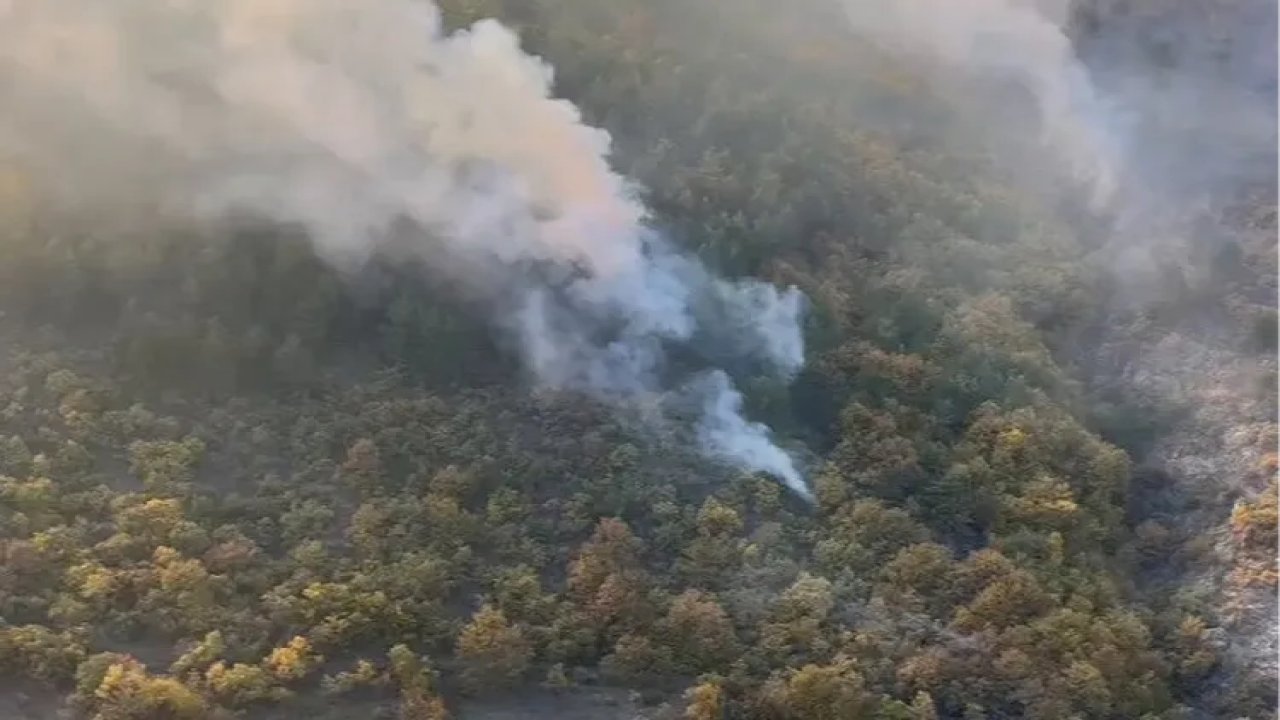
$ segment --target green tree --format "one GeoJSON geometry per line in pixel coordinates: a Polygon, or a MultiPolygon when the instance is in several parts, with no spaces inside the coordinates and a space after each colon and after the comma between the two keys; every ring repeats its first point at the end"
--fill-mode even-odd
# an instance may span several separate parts
{"type": "Polygon", "coordinates": [[[445,704],[436,691],[436,676],[426,659],[416,654],[405,645],[399,644],[392,647],[388,653],[391,674],[399,689],[400,697],[398,717],[402,720],[448,720],[450,715],[445,704]]]}
{"type": "Polygon", "coordinates": [[[197,720],[205,717],[210,710],[200,695],[173,678],[151,676],[144,666],[130,658],[107,666],[94,693],[94,720],[153,720],[158,717],[174,720],[197,720]]]}
{"type": "Polygon", "coordinates": [[[687,690],[684,696],[686,704],[684,715],[685,720],[722,720],[724,713],[723,687],[715,682],[703,682],[687,690]]]}
{"type": "Polygon", "coordinates": [[[56,632],[42,625],[29,624],[20,626],[0,627],[0,669],[7,674],[25,677],[51,684],[69,680],[86,654],[86,648],[82,641],[70,632],[56,632]]]}
{"type": "Polygon", "coordinates": [[[529,666],[531,648],[521,629],[510,624],[502,611],[486,604],[477,611],[458,637],[456,651],[464,666],[462,675],[463,681],[471,691],[476,692],[483,690],[510,686],[519,681],[529,666]]]}
{"type": "Polygon", "coordinates": [[[835,603],[831,583],[824,578],[802,573],[798,579],[777,599],[767,621],[760,628],[760,646],[777,661],[797,655],[803,657],[821,657],[829,647],[829,640],[826,635],[826,623],[835,603]]]}
{"type": "Polygon", "coordinates": [[[739,652],[739,644],[730,618],[713,597],[696,590],[688,590],[674,599],[666,615],[659,623],[658,632],[672,652],[672,656],[677,666],[691,672],[703,672],[721,668],[734,660],[739,652]]]}
{"type": "Polygon", "coordinates": [[[873,717],[874,703],[865,686],[865,682],[851,658],[836,658],[833,663],[826,665],[810,664],[771,679],[764,688],[765,703],[780,717],[790,720],[854,720],[873,717]]]}

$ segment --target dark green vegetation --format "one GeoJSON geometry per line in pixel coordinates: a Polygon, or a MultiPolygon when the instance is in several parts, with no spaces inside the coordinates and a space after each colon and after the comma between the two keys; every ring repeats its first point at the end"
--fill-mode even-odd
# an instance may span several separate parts
{"type": "MultiPolygon", "coordinates": [[[[46,230],[14,213],[0,231],[5,374],[0,391],[0,665],[6,692],[65,699],[75,712],[103,720],[192,719],[225,715],[444,718],[463,696],[601,682],[640,690],[691,720],[1274,717],[1274,681],[1239,670],[1224,636],[1241,632],[1213,594],[1175,591],[1177,580],[1222,559],[1194,529],[1181,528],[1172,483],[1138,465],[1200,398],[1132,392],[1119,371],[1083,359],[1145,353],[1173,334],[1194,336],[1264,367],[1275,348],[1273,187],[1250,188],[1214,207],[1226,235],[1168,252],[1158,288],[1133,300],[1115,269],[1091,255],[1107,222],[1066,201],[1054,207],[991,159],[987,143],[961,103],[939,96],[910,67],[850,42],[834,10],[763,2],[442,2],[453,22],[500,16],[558,69],[558,91],[616,137],[619,168],[645,185],[649,207],[679,241],[722,271],[798,284],[812,301],[809,366],[791,386],[749,381],[752,412],[812,451],[817,509],[791,498],[770,478],[729,475],[678,444],[632,429],[582,397],[528,393],[508,352],[477,317],[408,268],[373,265],[359,278],[338,278],[300,237],[243,228],[198,237],[162,230],[126,243],[46,230]]],[[[1229,584],[1275,587],[1274,457],[1223,485],[1254,485],[1250,502],[1221,489],[1207,511],[1226,523],[1229,584]]],[[[1271,448],[1275,424],[1240,422],[1247,447],[1271,448]]],[[[1234,391],[1266,397],[1275,378],[1260,371],[1234,391]]]]}

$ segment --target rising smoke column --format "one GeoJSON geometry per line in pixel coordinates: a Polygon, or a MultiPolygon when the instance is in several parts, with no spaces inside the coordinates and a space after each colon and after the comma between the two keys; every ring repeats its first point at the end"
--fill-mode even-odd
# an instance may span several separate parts
{"type": "MultiPolygon", "coordinates": [[[[1276,3],[1265,0],[1239,0],[1222,4],[1175,0],[1130,3],[1099,0],[839,0],[858,40],[872,43],[895,55],[924,60],[970,78],[1001,82],[1022,88],[1033,100],[1046,157],[1012,159],[1043,175],[1063,170],[1093,191],[1094,209],[1120,213],[1129,224],[1151,225],[1155,214],[1173,214],[1179,206],[1274,178],[1276,133],[1275,60],[1276,3]],[[1107,31],[1090,38],[1072,25],[1078,18],[1107,12],[1107,31]],[[1143,58],[1156,38],[1167,47],[1164,61],[1143,58]]],[[[1003,98],[977,90],[979,97],[971,104],[996,139],[1025,130],[1012,121],[1003,98]]]]}
{"type": "MultiPolygon", "coordinates": [[[[1092,188],[1094,204],[1101,206],[1111,200],[1119,182],[1116,152],[1120,139],[1117,119],[1094,85],[1063,27],[1068,7],[1066,0],[935,0],[841,0],[852,28],[865,40],[880,45],[891,52],[927,60],[967,72],[974,76],[1018,85],[1033,98],[1045,146],[1053,149],[1070,176],[1092,188]]],[[[997,105],[989,109],[994,127],[1005,126],[997,105]]]]}
{"type": "Polygon", "coordinates": [[[515,34],[491,20],[448,35],[433,4],[419,0],[112,0],[11,0],[0,11],[0,161],[22,170],[47,206],[95,217],[162,217],[214,222],[241,213],[304,226],[323,254],[337,262],[358,261],[392,237],[402,248],[406,225],[422,259],[493,309],[495,322],[515,337],[532,376],[544,386],[577,390],[623,404],[642,396],[691,393],[702,408],[701,444],[706,452],[747,470],[773,473],[804,498],[810,495],[791,458],[771,441],[768,429],[741,416],[741,395],[719,370],[674,388],[665,378],[667,347],[719,332],[699,308],[720,307],[714,321],[732,317],[733,335],[724,344],[787,377],[803,364],[799,293],[754,282],[728,283],[670,247],[645,225],[645,211],[626,182],[607,166],[608,133],[584,125],[574,105],[551,97],[552,71],[543,62],[522,52],[515,34]]]}

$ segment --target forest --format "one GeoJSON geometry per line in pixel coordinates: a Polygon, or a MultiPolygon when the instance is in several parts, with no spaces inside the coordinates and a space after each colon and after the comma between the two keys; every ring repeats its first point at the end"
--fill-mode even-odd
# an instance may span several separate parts
{"type": "MultiPolygon", "coordinates": [[[[385,719],[798,720],[1267,720],[1277,714],[1276,7],[1265,0],[904,0],[891,11],[869,0],[435,0],[442,29],[420,71],[462,88],[460,130],[440,122],[422,156],[390,141],[384,195],[275,168],[330,142],[303,170],[383,152],[351,130],[381,111],[357,83],[383,88],[399,25],[428,0],[121,2],[120,19],[83,0],[20,1],[0,10],[0,410],[0,717],[21,720],[385,719]],[[601,293],[547,254],[480,263],[440,234],[557,224],[538,203],[492,221],[485,205],[451,225],[473,197],[561,197],[613,172],[626,183],[606,210],[644,208],[642,221],[601,213],[593,229],[641,226],[663,238],[643,247],[644,283],[601,293]],[[227,96],[267,108],[236,147],[212,99],[175,121],[126,74],[139,36],[159,85],[221,52],[244,63],[219,78],[227,96]],[[255,39],[296,16],[301,44],[320,42],[317,28],[353,27],[334,44],[372,42],[361,13],[389,39],[350,50],[352,84],[307,85],[308,92],[258,95],[290,80],[255,39]],[[411,206],[427,230],[402,227],[349,261],[353,219],[400,199],[401,170],[451,143],[468,193],[411,206]],[[606,168],[584,162],[527,189],[501,174],[563,146],[546,121],[607,130],[606,168]],[[235,165],[231,188],[247,215],[126,209],[220,172],[235,165]],[[697,329],[631,334],[668,280],[690,290],[697,329]],[[520,105],[523,70],[483,75],[477,63],[519,54],[545,62],[551,96],[520,105]],[[273,156],[274,119],[311,103],[335,121],[286,127],[306,140],[273,156]],[[527,284],[550,290],[545,339],[513,297],[527,284]],[[1106,102],[1052,104],[1076,70],[1106,102]],[[177,12],[190,13],[138,36],[101,31],[177,12]],[[803,358],[782,372],[769,365],[803,339],[803,358]],[[1091,155],[1099,127],[1124,141],[1091,155]],[[467,150],[471,130],[503,156],[467,150]],[[106,47],[112,62],[75,64],[106,47]],[[694,385],[711,368],[724,386],[694,385]],[[120,112],[109,133],[89,124],[120,112]]],[[[439,88],[401,109],[429,115],[455,100],[439,88]]]]}

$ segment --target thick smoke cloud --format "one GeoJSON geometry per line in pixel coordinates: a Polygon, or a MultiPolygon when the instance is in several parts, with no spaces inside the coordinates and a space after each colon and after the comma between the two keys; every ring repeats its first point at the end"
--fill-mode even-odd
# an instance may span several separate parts
{"type": "Polygon", "coordinates": [[[160,3],[149,0],[10,0],[0,10],[0,158],[23,171],[45,205],[90,216],[215,221],[242,214],[305,227],[324,254],[338,263],[359,262],[382,242],[409,249],[493,310],[495,322],[512,332],[535,379],[545,386],[581,390],[614,402],[691,391],[700,399],[704,418],[699,435],[707,451],[745,469],[773,473],[803,497],[809,493],[790,457],[773,443],[767,429],[742,417],[740,394],[720,371],[674,388],[667,348],[709,339],[786,378],[803,364],[799,292],[717,279],[693,259],[677,253],[646,227],[645,210],[606,161],[611,138],[584,124],[574,105],[551,97],[552,70],[521,51],[516,35],[492,20],[452,34],[443,32],[437,8],[421,0],[176,0],[160,3]]]}

